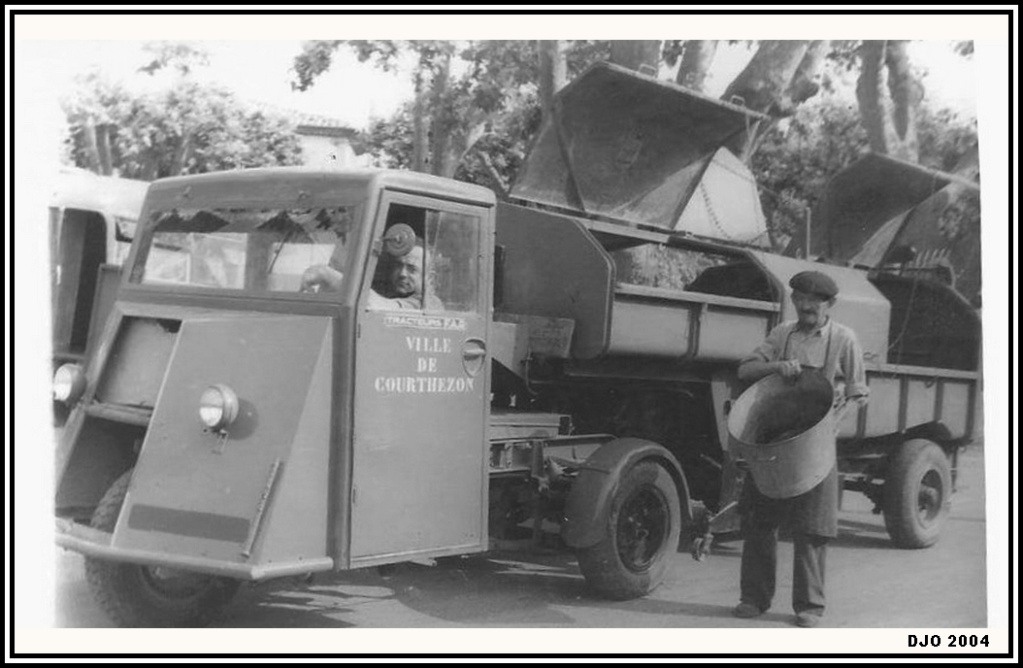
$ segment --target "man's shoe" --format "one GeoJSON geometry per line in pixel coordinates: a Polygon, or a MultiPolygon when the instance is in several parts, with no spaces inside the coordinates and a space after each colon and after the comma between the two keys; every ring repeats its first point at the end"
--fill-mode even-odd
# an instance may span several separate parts
{"type": "Polygon", "coordinates": [[[754,618],[762,615],[764,611],[755,605],[747,602],[742,602],[733,609],[733,616],[740,618],[754,618]]]}
{"type": "Polygon", "coordinates": [[[821,620],[821,616],[816,614],[808,613],[799,613],[796,617],[796,625],[800,627],[807,628],[817,627],[821,620]]]}

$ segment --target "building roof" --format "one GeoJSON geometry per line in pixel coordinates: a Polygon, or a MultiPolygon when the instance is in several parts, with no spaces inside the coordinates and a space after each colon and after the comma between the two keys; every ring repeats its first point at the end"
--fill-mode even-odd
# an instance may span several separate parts
{"type": "Polygon", "coordinates": [[[295,125],[297,133],[306,135],[350,137],[355,135],[358,131],[339,119],[321,115],[313,114],[285,108],[259,101],[251,101],[250,106],[257,110],[285,117],[295,125]]]}

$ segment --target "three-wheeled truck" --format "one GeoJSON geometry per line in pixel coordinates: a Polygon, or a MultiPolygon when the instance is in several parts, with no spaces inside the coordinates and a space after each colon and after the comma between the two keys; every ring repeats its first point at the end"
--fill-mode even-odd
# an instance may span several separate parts
{"type": "Polygon", "coordinates": [[[152,183],[110,320],[87,367],[67,371],[72,412],[57,451],[58,544],[86,555],[86,576],[102,608],[120,625],[179,626],[208,623],[243,582],[487,551],[491,539],[557,530],[595,592],[616,599],[642,596],[659,584],[683,539],[736,528],[731,506],[743,479],[724,429],[729,403],[742,390],[734,369],[776,322],[795,316],[786,288],[789,276],[810,266],[832,275],[842,288],[833,316],[857,330],[866,354],[872,402],[843,421],[838,454],[846,488],[865,492],[882,509],[893,540],[918,547],[935,541],[948,508],[956,450],[971,438],[979,327],[972,310],[944,285],[778,256],[754,244],[764,233],[754,185],[725,146],[749,123],[752,113],[625,70],[599,65],[561,92],[558,114],[543,129],[510,203],[485,188],[412,172],[263,169],[168,179],[152,183]],[[425,309],[401,309],[372,296],[391,258],[408,250],[409,228],[425,245],[425,309]],[[305,269],[327,263],[343,276],[335,291],[302,291],[305,269]],[[685,285],[658,285],[635,268],[642,257],[660,259],[685,285]],[[733,240],[696,236],[715,229],[733,240]]]}
{"type": "Polygon", "coordinates": [[[82,363],[91,340],[95,340],[113,301],[120,266],[126,258],[148,184],[142,181],[102,176],[84,170],[66,169],[57,174],[48,206],[50,232],[53,360],[56,366],[70,361],[82,363]]]}
{"type": "MultiPolygon", "coordinates": [[[[81,365],[97,339],[113,303],[120,276],[120,266],[126,258],[148,184],[141,181],[98,175],[81,169],[62,169],[55,177],[48,202],[51,290],[52,355],[53,371],[68,362],[81,365]]],[[[53,404],[55,424],[63,424],[67,417],[67,406],[60,400],[53,404]]]]}

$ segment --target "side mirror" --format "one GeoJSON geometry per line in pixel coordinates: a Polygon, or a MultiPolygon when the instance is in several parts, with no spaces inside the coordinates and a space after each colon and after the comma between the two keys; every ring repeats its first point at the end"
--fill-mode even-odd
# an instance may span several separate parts
{"type": "Polygon", "coordinates": [[[409,225],[402,223],[398,223],[388,228],[385,232],[383,238],[383,246],[384,252],[393,257],[401,257],[409,253],[415,245],[416,237],[415,233],[409,225]]]}

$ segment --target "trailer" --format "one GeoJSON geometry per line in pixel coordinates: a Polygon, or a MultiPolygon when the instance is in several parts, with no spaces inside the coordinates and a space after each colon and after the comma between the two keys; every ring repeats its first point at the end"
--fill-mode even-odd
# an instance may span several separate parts
{"type": "Polygon", "coordinates": [[[618,600],[642,596],[657,587],[679,549],[704,554],[707,536],[736,529],[734,506],[746,472],[729,448],[725,424],[731,400],[741,391],[735,366],[777,323],[794,315],[786,280],[807,267],[826,272],[842,286],[834,317],[856,330],[863,344],[874,401],[842,422],[839,457],[845,487],[875,499],[897,543],[916,547],[936,541],[951,498],[955,453],[972,437],[980,326],[973,311],[944,285],[780,256],[768,249],[754,183],[728,148],[758,115],[619,68],[597,65],[561,92],[557,115],[546,121],[510,202],[483,187],[408,172],[260,169],[164,179],[151,184],[117,297],[93,356],[63,373],[71,414],[57,450],[57,543],[85,555],[87,579],[100,605],[121,626],[183,626],[209,623],[244,582],[488,551],[494,539],[550,535],[578,554],[580,569],[595,593],[618,600]],[[389,262],[408,253],[417,238],[423,247],[423,299],[417,308],[399,308],[376,293],[389,262]],[[305,272],[324,265],[337,276],[331,290],[303,291],[305,272]],[[651,257],[672,273],[667,285],[636,269],[651,257]]]}

